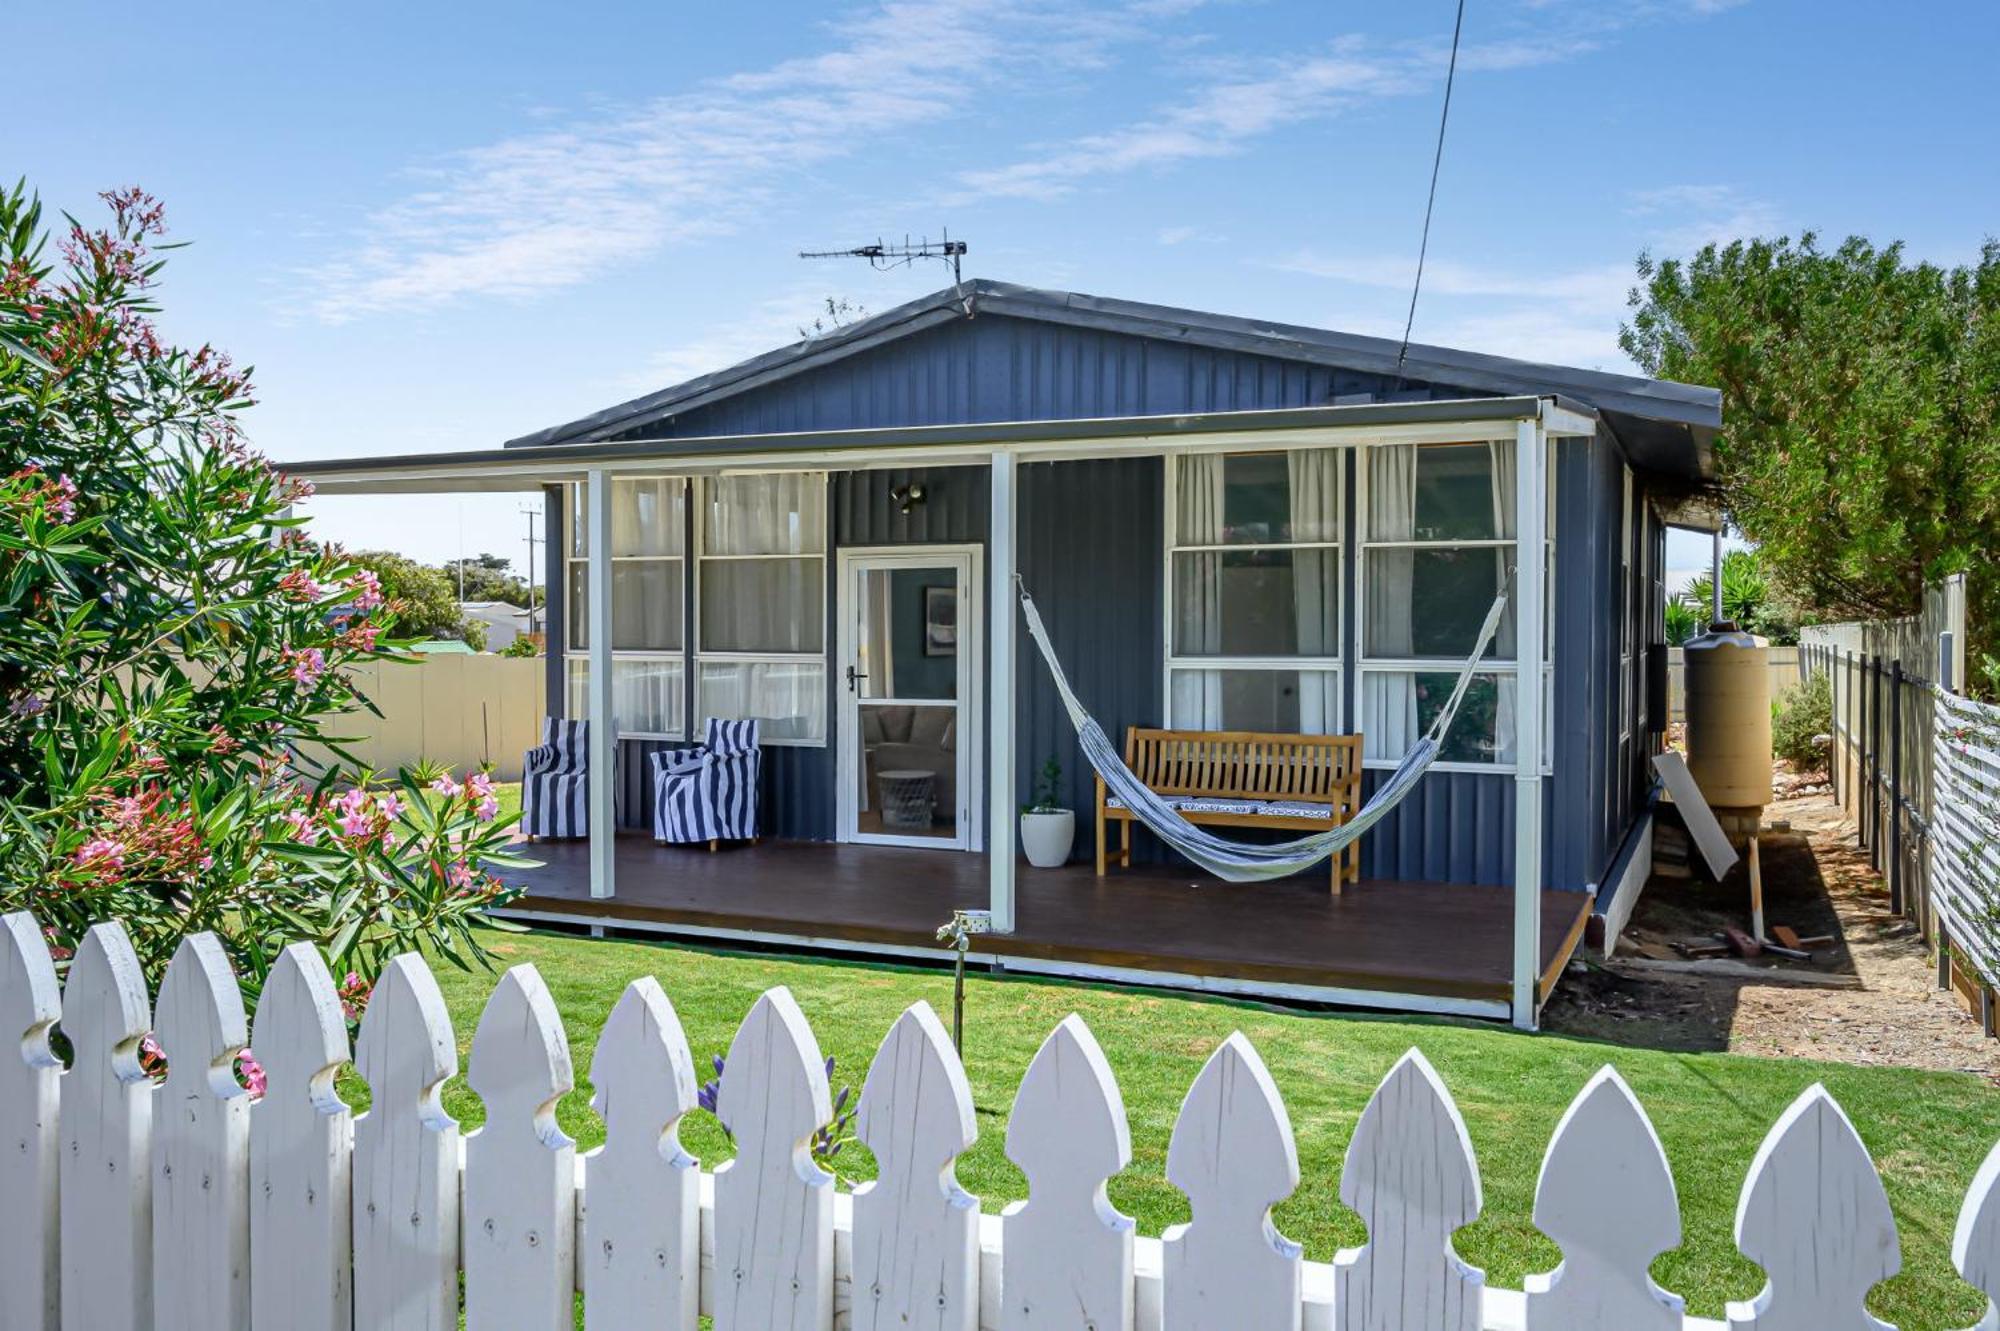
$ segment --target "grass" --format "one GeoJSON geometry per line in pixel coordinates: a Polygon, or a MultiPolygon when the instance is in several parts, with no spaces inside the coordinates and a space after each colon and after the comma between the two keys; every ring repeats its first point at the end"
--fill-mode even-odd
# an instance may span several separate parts
{"type": "MultiPolygon", "coordinates": [[[[1984,1312],[1983,1299],[1958,1279],[1949,1262],[1950,1235],[1965,1188],[2000,1131],[2000,1097],[1973,1076],[1742,1057],[1632,1050],[1458,1022],[1297,1013],[1220,1000],[1028,980],[969,980],[966,1061],[979,1114],[980,1141],[958,1164],[959,1179],[992,1210],[1026,1194],[1024,1179],[1002,1153],[1006,1114],[1020,1077],[1044,1035],[1071,1010],[1084,1015],[1117,1072],[1130,1118],[1134,1162],[1110,1184],[1110,1198],[1150,1235],[1187,1216],[1185,1199],[1164,1180],[1165,1151],[1181,1099],[1205,1058],[1232,1030],[1241,1028],[1261,1051],[1290,1108],[1303,1175],[1299,1191],[1276,1211],[1277,1224],[1318,1262],[1365,1238],[1359,1219],[1336,1200],[1341,1160],[1356,1120],[1376,1084],[1406,1048],[1420,1046],[1451,1089],[1467,1123],[1484,1180],[1485,1215],[1458,1235],[1458,1250],[1496,1285],[1519,1289],[1526,1274],[1553,1268],[1560,1253],[1529,1221],[1539,1160],[1564,1107],[1601,1064],[1614,1062],[1650,1112],[1673,1164],[1684,1216],[1684,1245],[1655,1262],[1655,1279],[1686,1298],[1694,1315],[1721,1317],[1725,1300],[1754,1296],[1763,1275],[1736,1252],[1731,1235],[1736,1198],[1759,1141],[1785,1106],[1814,1081],[1823,1081],[1846,1109],[1880,1165],[1901,1230],[1904,1272],[1873,1291],[1870,1310],[1910,1331],[1970,1325],[1984,1312]]],[[[566,1020],[579,1087],[558,1106],[559,1122],[586,1148],[602,1141],[602,1125],[588,1106],[587,1071],[601,1024],[629,979],[654,973],[676,1005],[699,1066],[721,1051],[761,990],[787,984],[838,1066],[836,1085],[863,1077],[876,1044],[905,1006],[921,998],[949,1014],[948,972],[830,961],[799,961],[656,944],[539,933],[491,938],[504,964],[536,963],[566,1020]]],[[[463,1058],[493,977],[438,966],[463,1058]]],[[[695,1114],[683,1126],[682,1141],[710,1167],[731,1153],[714,1121],[695,1114]]],[[[445,1106],[470,1128],[482,1119],[480,1104],[459,1078],[446,1088],[445,1106]]],[[[840,1157],[845,1172],[861,1179],[873,1174],[867,1153],[851,1148],[840,1157]]]]}

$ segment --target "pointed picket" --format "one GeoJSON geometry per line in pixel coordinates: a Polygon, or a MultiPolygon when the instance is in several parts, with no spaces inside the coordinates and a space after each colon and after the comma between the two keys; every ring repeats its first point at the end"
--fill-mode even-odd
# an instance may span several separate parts
{"type": "Polygon", "coordinates": [[[447,1009],[431,972],[417,955],[393,958],[375,984],[359,1035],[356,1066],[371,1090],[370,1111],[354,1121],[353,1192],[354,1325],[376,1331],[458,1331],[459,1135],[457,1122],[444,1113],[439,1098],[443,1083],[457,1072],[456,1045],[447,1009]]]}
{"type": "Polygon", "coordinates": [[[1167,1178],[1191,1200],[1192,1221],[1169,1228],[1163,1240],[1164,1331],[1298,1331],[1301,1317],[1301,1247],[1277,1232],[1270,1211],[1295,1191],[1301,1175],[1288,1113],[1269,1073],[1250,1041],[1240,1031],[1232,1034],[1210,1057],[1185,1098],[1168,1147],[1167,1178]]]}
{"type": "Polygon", "coordinates": [[[350,1175],[353,1131],[350,1110],[334,1091],[335,1078],[350,1056],[345,1020],[335,983],[316,947],[302,943],[286,947],[266,978],[255,1014],[251,1047],[266,1076],[266,1092],[250,1117],[250,1233],[252,1254],[252,1324],[259,1328],[283,1326],[295,1331],[347,1331],[352,1328],[350,1175]]]}
{"type": "Polygon", "coordinates": [[[57,973],[38,923],[24,911],[0,917],[0,1190],[10,1221],[6,1242],[0,1244],[0,1326],[28,1331],[56,1331],[60,1314],[57,1241],[58,1105],[61,1064],[49,1045],[49,1034],[62,1013],[57,973]]]}
{"type": "Polygon", "coordinates": [[[593,1328],[647,1327],[665,1331],[697,1331],[699,1285],[699,1162],[682,1149],[677,1135],[681,1118],[696,1107],[698,1090],[691,1053],[677,1015],[657,981],[649,976],[631,982],[610,1014],[599,1037],[591,1069],[595,1108],[606,1124],[606,1144],[586,1159],[587,1203],[580,1263],[584,1268],[586,1324],[593,1328]]]}
{"type": "Polygon", "coordinates": [[[1596,1331],[1607,1326],[1638,1331],[1681,1331],[1683,1301],[1652,1282],[1648,1267],[1658,1255],[1679,1245],[1681,1234],[1677,1197],[1666,1155],[1642,1107],[1613,1068],[1601,1068],[1572,1103],[1553,1135],[1541,1168],[1534,1208],[1534,1224],[1561,1247],[1564,1259],[1554,1271],[1526,1278],[1526,1331],[1596,1331]]]}
{"type": "Polygon", "coordinates": [[[811,1159],[808,1138],[832,1117],[827,1075],[817,1042],[789,990],[779,986],[761,996],[740,1027],[730,1047],[719,1093],[718,1116],[733,1134],[737,1155],[714,1172],[715,1331],[821,1331],[832,1323],[834,1180],[811,1159]]]}
{"type": "Polygon", "coordinates": [[[235,1059],[248,1043],[248,1028],[239,987],[218,939],[210,932],[183,937],[161,983],[155,1030],[169,1069],[156,1103],[153,1142],[153,1250],[156,1326],[162,1331],[239,1331],[249,1326],[248,1144],[250,1102],[235,1073],[235,1059]]]}
{"type": "Polygon", "coordinates": [[[121,924],[111,921],[90,927],[72,963],[63,994],[62,1030],[73,1048],[72,1066],[61,1081],[60,1243],[62,1326],[102,1331],[150,1331],[154,1325],[152,1286],[152,1235],[151,1154],[154,1089],[139,1063],[138,1043],[150,1030],[152,1021],[144,973],[121,924]]]}
{"type": "Polygon", "coordinates": [[[1954,1230],[1952,1253],[1953,1264],[1965,1281],[1988,1296],[1987,1313],[1972,1331],[2000,1331],[2000,1144],[1996,1144],[1986,1157],[1969,1188],[1954,1230]]]}
{"type": "Polygon", "coordinates": [[[1432,1066],[1413,1048],[1391,1070],[1365,1108],[1346,1153],[1340,1187],[1340,1200],[1360,1214],[1370,1236],[1363,1247],[1339,1251],[1335,1261],[1337,1321],[1344,1331],[1479,1331],[1484,1273],[1462,1261],[1452,1246],[1452,1233],[1477,1219],[1482,1205],[1480,1180],[1471,1144],[1458,1110],[1432,1066]]]}
{"type": "Polygon", "coordinates": [[[884,1331],[919,1326],[940,1331],[973,1331],[978,1317],[977,1262],[978,1199],[959,1186],[953,1171],[954,1160],[975,1143],[977,1132],[970,1086],[941,1021],[927,1003],[918,1002],[903,1013],[880,1046],[871,1065],[856,1116],[857,1136],[877,1158],[878,1179],[857,1189],[853,1199],[852,1324],[854,1331],[884,1331]]]}
{"type": "Polygon", "coordinates": [[[1728,1304],[1728,1325],[1748,1331],[1884,1331],[1888,1326],[1865,1311],[1864,1300],[1871,1288],[1900,1270],[1900,1250],[1894,1219],[1876,1169],[1850,1120],[1822,1085],[1814,1084],[1788,1108],[1764,1139],[1749,1171],[1738,1206],[1734,1232],[1739,1250],[1766,1272],[1767,1284],[1754,1300],[1728,1304]]]}
{"type": "Polygon", "coordinates": [[[508,969],[486,1003],[473,1039],[468,1081],[485,1106],[486,1125],[466,1138],[463,1225],[466,1331],[570,1331],[574,1324],[575,1256],[575,1143],[557,1126],[556,1103],[575,1086],[564,1026],[544,982],[532,963],[508,969]]]}
{"type": "Polygon", "coordinates": [[[1006,1137],[1006,1153],[1027,1177],[1028,1197],[1003,1212],[1002,1331],[1089,1328],[1093,1331],[1132,1331],[1134,1222],[1110,1205],[1106,1183],[1131,1161],[1129,1129],[1120,1091],[1105,1057],[1082,1018],[1072,1013],[1046,1038],[1026,1072],[1014,1102],[1006,1137]]]}

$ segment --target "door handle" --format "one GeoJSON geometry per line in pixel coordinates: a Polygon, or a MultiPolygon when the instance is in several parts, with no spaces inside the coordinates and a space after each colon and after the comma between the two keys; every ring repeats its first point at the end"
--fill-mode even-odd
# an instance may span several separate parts
{"type": "Polygon", "coordinates": [[[868,677],[864,672],[859,672],[850,664],[845,671],[846,681],[851,693],[858,691],[858,681],[868,677]]]}

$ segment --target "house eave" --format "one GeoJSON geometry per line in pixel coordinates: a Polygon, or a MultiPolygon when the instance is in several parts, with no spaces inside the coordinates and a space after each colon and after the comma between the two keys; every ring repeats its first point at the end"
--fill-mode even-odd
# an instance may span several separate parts
{"type": "Polygon", "coordinates": [[[518,491],[578,479],[592,466],[618,470],[655,462],[714,468],[763,462],[795,465],[814,458],[860,466],[873,459],[977,462],[994,449],[1017,448],[1027,453],[1116,455],[1187,443],[1204,436],[1252,445],[1267,438],[1273,446],[1315,432],[1326,433],[1329,444],[1384,433],[1430,431],[1440,438],[1501,423],[1558,414],[1578,429],[1598,418],[1585,404],[1544,396],[1511,396],[1174,415],[1028,421],[568,443],[527,450],[512,448],[306,461],[279,465],[289,474],[314,482],[319,493],[461,493],[475,490],[518,491]]]}

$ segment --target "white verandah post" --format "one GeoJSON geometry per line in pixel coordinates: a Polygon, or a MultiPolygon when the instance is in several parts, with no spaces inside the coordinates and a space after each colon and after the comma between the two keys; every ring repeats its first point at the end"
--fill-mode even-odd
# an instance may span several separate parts
{"type": "Polygon", "coordinates": [[[1540,972],[1541,892],[1544,865],[1542,761],[1546,527],[1548,501],[1547,434],[1539,418],[1518,422],[1516,444],[1516,574],[1513,586],[1517,675],[1514,746],[1516,790],[1512,986],[1512,1023],[1527,1031],[1537,1029],[1540,972]]]}
{"type": "Polygon", "coordinates": [[[1016,826],[1015,683],[1017,605],[1014,583],[1016,568],[1016,457],[1010,452],[996,451],[991,455],[989,551],[990,585],[990,704],[987,849],[989,873],[989,904],[994,932],[1011,933],[1015,927],[1016,826]]]}
{"type": "Polygon", "coordinates": [[[590,865],[590,895],[594,898],[611,898],[615,888],[616,784],[615,780],[616,720],[613,711],[612,660],[611,479],[601,467],[588,470],[584,489],[587,533],[587,621],[589,663],[587,709],[591,724],[588,743],[588,822],[590,865]]]}

